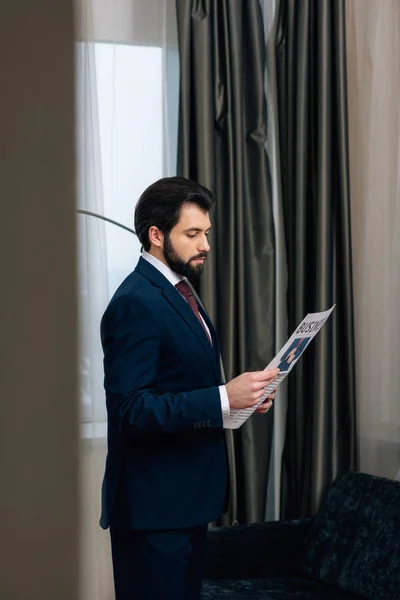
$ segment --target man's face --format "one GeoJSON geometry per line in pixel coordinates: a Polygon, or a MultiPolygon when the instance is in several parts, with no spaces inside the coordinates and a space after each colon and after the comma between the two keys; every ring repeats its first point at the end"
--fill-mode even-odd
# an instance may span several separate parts
{"type": "Polygon", "coordinates": [[[182,206],[179,222],[170,232],[164,236],[163,254],[166,262],[172,270],[180,275],[191,279],[198,276],[202,273],[207,255],[210,249],[208,241],[208,236],[211,225],[208,212],[204,212],[195,204],[189,203],[182,206]]]}

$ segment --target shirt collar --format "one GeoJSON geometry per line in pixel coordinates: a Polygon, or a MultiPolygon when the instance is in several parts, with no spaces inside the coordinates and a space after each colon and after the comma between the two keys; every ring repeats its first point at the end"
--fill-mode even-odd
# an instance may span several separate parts
{"type": "Polygon", "coordinates": [[[185,278],[181,277],[176,273],[167,265],[146,251],[144,249],[142,253],[142,258],[149,262],[153,266],[174,286],[185,278]]]}

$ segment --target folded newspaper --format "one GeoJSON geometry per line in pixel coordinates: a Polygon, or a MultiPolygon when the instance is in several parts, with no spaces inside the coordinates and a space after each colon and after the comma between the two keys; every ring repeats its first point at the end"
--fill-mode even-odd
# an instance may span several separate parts
{"type": "Polygon", "coordinates": [[[259,402],[252,408],[231,410],[229,417],[225,417],[223,421],[223,427],[227,429],[238,429],[255,411],[264,401],[264,400],[276,390],[292,369],[310,342],[321,329],[335,307],[335,305],[330,309],[323,312],[308,314],[299,325],[287,342],[274,358],[267,366],[266,370],[274,369],[278,367],[280,371],[277,377],[271,384],[266,387],[263,395],[259,402]]]}

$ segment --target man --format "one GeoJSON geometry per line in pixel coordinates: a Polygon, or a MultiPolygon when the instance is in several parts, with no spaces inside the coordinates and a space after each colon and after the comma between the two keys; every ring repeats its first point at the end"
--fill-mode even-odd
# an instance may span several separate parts
{"type": "Polygon", "coordinates": [[[300,338],[295,340],[288,349],[285,354],[282,358],[278,366],[280,372],[285,372],[290,370],[301,355],[308,344],[311,338],[309,336],[304,338],[300,338]]]}
{"type": "MultiPolygon", "coordinates": [[[[121,285],[112,299],[102,319],[101,334],[104,353],[105,386],[108,416],[108,453],[103,487],[102,528],[110,526],[116,600],[199,600],[201,587],[203,554],[208,523],[219,518],[227,498],[227,461],[222,419],[230,410],[254,406],[262,396],[265,388],[277,375],[278,370],[244,373],[224,386],[221,379],[218,339],[209,317],[193,296],[187,280],[201,273],[209,250],[208,236],[211,226],[209,214],[213,204],[212,192],[185,178],[174,177],[158,180],[142,194],[135,211],[135,229],[144,250],[135,270],[121,285]]],[[[266,413],[272,401],[268,400],[259,410],[266,413]]]]}

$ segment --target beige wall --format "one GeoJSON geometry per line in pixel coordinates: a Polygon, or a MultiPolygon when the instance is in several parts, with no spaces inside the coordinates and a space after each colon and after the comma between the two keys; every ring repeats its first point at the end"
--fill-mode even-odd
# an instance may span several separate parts
{"type": "Polygon", "coordinates": [[[77,598],[78,547],[76,336],[74,200],[74,85],[72,0],[3,0],[1,6],[0,33],[0,272],[1,276],[0,303],[1,334],[0,353],[0,600],[73,600],[77,598]]]}
{"type": "Polygon", "coordinates": [[[346,7],[350,172],[356,358],[357,422],[361,471],[400,480],[400,404],[398,396],[400,381],[399,357],[400,353],[400,269],[400,110],[400,41],[399,37],[400,7],[398,0],[347,0],[346,7]]]}

